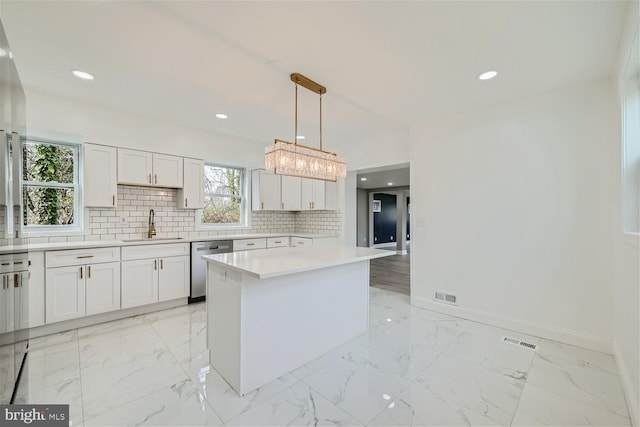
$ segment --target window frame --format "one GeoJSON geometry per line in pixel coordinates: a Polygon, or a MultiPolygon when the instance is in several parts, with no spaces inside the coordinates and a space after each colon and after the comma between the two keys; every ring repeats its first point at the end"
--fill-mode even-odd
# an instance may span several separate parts
{"type": "Polygon", "coordinates": [[[82,183],[83,169],[83,147],[82,143],[63,141],[31,136],[20,138],[20,196],[23,201],[21,204],[21,230],[26,234],[32,236],[57,234],[66,235],[83,231],[84,214],[83,203],[83,187],[82,183]],[[34,181],[26,181],[24,178],[24,145],[28,143],[42,144],[69,147],[73,148],[73,154],[74,170],[73,183],[60,183],[56,182],[46,183],[34,181]],[[63,225],[29,225],[25,224],[26,206],[24,199],[26,187],[55,188],[59,189],[64,188],[72,189],[74,193],[74,204],[73,209],[74,223],[63,225]]]}
{"type": "Polygon", "coordinates": [[[241,191],[240,196],[240,222],[234,223],[202,223],[203,209],[198,209],[196,212],[195,228],[201,230],[224,229],[238,229],[250,227],[250,219],[248,207],[249,190],[249,185],[247,177],[247,169],[243,167],[225,164],[221,164],[212,162],[205,162],[203,170],[203,203],[207,197],[214,196],[220,197],[237,198],[236,196],[221,194],[211,194],[204,191],[205,181],[204,177],[205,171],[208,166],[220,168],[240,170],[240,187],[241,191]]]}

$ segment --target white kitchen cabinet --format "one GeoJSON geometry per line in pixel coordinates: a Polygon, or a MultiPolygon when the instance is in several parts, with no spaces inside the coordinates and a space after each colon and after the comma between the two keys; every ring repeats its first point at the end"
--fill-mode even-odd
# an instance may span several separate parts
{"type": "Polygon", "coordinates": [[[233,240],[233,251],[253,250],[258,249],[263,249],[267,248],[266,238],[256,238],[254,239],[243,239],[233,240]]]}
{"type": "Polygon", "coordinates": [[[179,257],[168,257],[159,259],[160,267],[158,278],[158,297],[159,301],[166,301],[189,296],[190,290],[190,256],[181,256],[179,257]]]}
{"type": "Polygon", "coordinates": [[[120,184],[149,186],[153,184],[153,153],[129,149],[117,148],[117,182],[120,184]]]}
{"type": "Polygon", "coordinates": [[[122,288],[121,292],[122,300],[122,308],[126,308],[150,304],[158,302],[158,261],[155,259],[146,259],[127,261],[122,261],[122,288]]]}
{"type": "Polygon", "coordinates": [[[113,311],[120,309],[120,292],[121,288],[120,273],[120,262],[89,265],[86,266],[85,291],[86,297],[86,315],[90,315],[113,311]]]}
{"type": "Polygon", "coordinates": [[[53,251],[47,251],[44,256],[46,265],[45,274],[45,323],[47,324],[120,309],[120,247],[115,247],[53,251]]]}
{"type": "Polygon", "coordinates": [[[60,321],[78,318],[85,316],[85,285],[84,281],[85,271],[85,266],[71,266],[67,267],[46,268],[46,324],[60,321]]]}
{"type": "Polygon", "coordinates": [[[281,206],[282,210],[294,211],[301,210],[301,183],[302,179],[299,177],[281,176],[281,206]]]}
{"type": "Polygon", "coordinates": [[[183,188],[183,157],[153,153],[153,184],[160,187],[179,188],[183,188]]]}
{"type": "Polygon", "coordinates": [[[313,239],[309,238],[300,237],[292,236],[291,239],[291,244],[290,242],[291,247],[313,246],[313,239]]]}
{"type": "Polygon", "coordinates": [[[15,330],[27,329],[31,326],[29,322],[29,275],[28,271],[21,271],[13,274],[14,288],[14,306],[19,308],[19,311],[14,315],[15,325],[15,330]]]}
{"type": "Polygon", "coordinates": [[[29,280],[28,284],[29,288],[28,296],[29,304],[29,327],[35,327],[45,325],[45,256],[44,252],[29,252],[30,263],[29,268],[29,280]]]}
{"type": "Polygon", "coordinates": [[[115,207],[117,204],[117,184],[118,180],[117,169],[117,151],[115,147],[85,143],[84,148],[84,201],[85,207],[115,207]]]}
{"type": "Polygon", "coordinates": [[[183,188],[178,190],[177,203],[178,208],[189,209],[200,209],[204,207],[204,161],[196,159],[184,158],[183,175],[183,188]]]}
{"type": "Polygon", "coordinates": [[[333,211],[338,210],[338,182],[324,181],[325,189],[325,202],[324,209],[333,211]]]}
{"type": "Polygon", "coordinates": [[[268,249],[273,248],[284,247],[288,247],[290,242],[290,240],[288,236],[284,236],[280,237],[275,237],[267,238],[266,241],[266,246],[268,249]]]}
{"type": "Polygon", "coordinates": [[[2,284],[2,288],[0,290],[0,333],[11,332],[14,330],[15,324],[14,299],[14,294],[13,275],[9,273],[0,274],[0,280],[2,284]]]}
{"type": "Polygon", "coordinates": [[[282,210],[281,199],[281,181],[280,176],[263,170],[252,170],[252,210],[256,211],[265,210],[282,210]]]}
{"type": "Polygon", "coordinates": [[[190,278],[190,271],[189,244],[181,243],[122,247],[122,307],[126,308],[155,303],[162,301],[185,297],[189,296],[190,278]]]}
{"type": "Polygon", "coordinates": [[[321,180],[309,179],[302,179],[301,184],[301,210],[325,210],[325,182],[321,180]]]}

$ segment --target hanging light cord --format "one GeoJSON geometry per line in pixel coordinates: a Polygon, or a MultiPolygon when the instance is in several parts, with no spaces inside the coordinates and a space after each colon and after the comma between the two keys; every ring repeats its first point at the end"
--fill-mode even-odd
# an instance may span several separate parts
{"type": "Polygon", "coordinates": [[[320,125],[320,134],[319,132],[320,140],[320,148],[321,152],[323,150],[322,139],[322,93],[319,93],[319,99],[320,107],[319,109],[320,113],[320,117],[319,121],[320,125]]]}
{"type": "Polygon", "coordinates": [[[294,144],[297,145],[298,127],[298,84],[296,81],[295,86],[295,124],[294,133],[295,131],[294,140],[294,144]]]}

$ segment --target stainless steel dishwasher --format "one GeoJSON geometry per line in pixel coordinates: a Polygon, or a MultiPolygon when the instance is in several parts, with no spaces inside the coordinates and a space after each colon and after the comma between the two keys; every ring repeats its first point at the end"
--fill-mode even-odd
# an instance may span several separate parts
{"type": "Polygon", "coordinates": [[[206,276],[207,262],[200,257],[204,255],[232,252],[232,241],[227,240],[223,241],[215,241],[191,242],[191,283],[190,296],[188,300],[191,303],[205,300],[206,294],[206,276]]]}

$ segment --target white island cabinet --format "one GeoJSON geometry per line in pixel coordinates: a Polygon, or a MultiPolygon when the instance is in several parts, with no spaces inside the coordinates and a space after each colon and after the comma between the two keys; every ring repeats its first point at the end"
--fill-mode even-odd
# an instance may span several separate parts
{"type": "Polygon", "coordinates": [[[329,247],[283,248],[236,252],[203,256],[208,261],[207,280],[207,338],[211,364],[239,394],[243,395],[307,363],[368,330],[369,288],[369,259],[393,255],[392,252],[366,248],[339,246],[329,247]]]}

